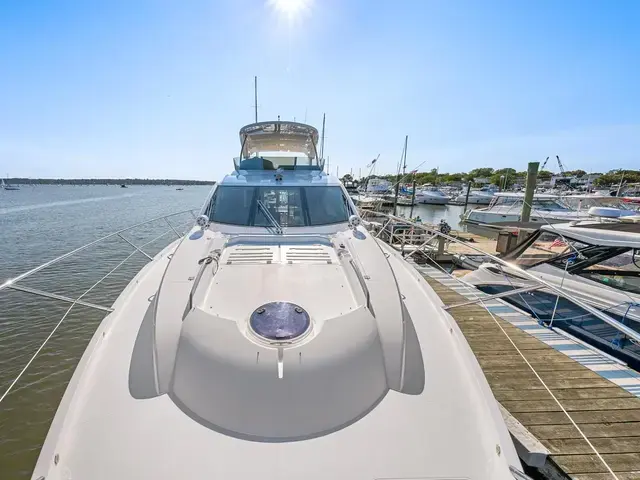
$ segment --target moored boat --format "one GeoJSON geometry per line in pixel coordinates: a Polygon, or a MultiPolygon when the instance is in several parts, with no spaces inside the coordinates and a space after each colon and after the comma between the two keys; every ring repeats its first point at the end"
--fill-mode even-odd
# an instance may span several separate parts
{"type": "Polygon", "coordinates": [[[355,207],[338,179],[325,174],[316,150],[318,131],[307,125],[281,121],[251,124],[240,130],[241,152],[233,172],[214,187],[192,229],[152,259],[124,290],[95,333],[66,390],[41,451],[32,478],[167,479],[202,477],[252,479],[259,476],[271,479],[467,478],[477,480],[510,480],[523,477],[516,452],[493,395],[462,333],[431,287],[400,254],[362,228],[355,207]]]}

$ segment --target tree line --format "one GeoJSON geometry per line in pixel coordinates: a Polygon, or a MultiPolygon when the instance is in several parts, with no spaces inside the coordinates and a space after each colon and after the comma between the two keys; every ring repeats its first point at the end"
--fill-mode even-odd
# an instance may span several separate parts
{"type": "Polygon", "coordinates": [[[215,181],[192,180],[170,179],[160,179],[118,178],[101,179],[89,178],[69,179],[27,178],[13,177],[15,178],[5,178],[4,181],[9,184],[27,185],[32,184],[55,185],[166,185],[173,186],[178,185],[182,186],[193,185],[212,185],[216,183],[215,181]]]}
{"type": "MultiPolygon", "coordinates": [[[[444,184],[458,182],[476,181],[482,178],[488,179],[492,184],[505,186],[506,189],[516,183],[524,183],[527,175],[526,171],[518,171],[512,168],[494,169],[490,167],[480,167],[467,172],[451,173],[441,173],[434,169],[428,172],[419,172],[415,174],[415,180],[417,184],[444,184]]],[[[591,172],[590,175],[601,175],[592,182],[596,186],[618,185],[621,181],[625,183],[640,183],[640,170],[615,169],[605,173],[591,172]]],[[[538,174],[538,181],[550,180],[552,176],[559,175],[546,170],[540,170],[538,174]]],[[[581,169],[565,171],[565,177],[582,177],[588,173],[581,169]]],[[[396,174],[375,175],[393,182],[398,178],[396,174]]],[[[412,182],[414,176],[409,174],[405,176],[404,182],[412,182]]],[[[350,174],[343,176],[343,181],[354,181],[350,174]]]]}

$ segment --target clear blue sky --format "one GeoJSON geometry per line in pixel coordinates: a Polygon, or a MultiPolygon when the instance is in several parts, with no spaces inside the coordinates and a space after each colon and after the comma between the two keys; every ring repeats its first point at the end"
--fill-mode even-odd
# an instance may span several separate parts
{"type": "Polygon", "coordinates": [[[253,120],[253,75],[259,75],[259,119],[304,119],[320,128],[323,111],[328,115],[326,151],[334,172],[362,168],[380,152],[379,172],[392,172],[399,159],[405,134],[409,135],[408,163],[411,168],[425,161],[420,170],[463,171],[482,166],[526,168],[526,163],[559,153],[569,169],[604,171],[614,168],[640,168],[640,2],[632,0],[495,1],[417,0],[413,1],[307,0],[307,8],[292,20],[264,0],[154,0],[64,1],[8,0],[0,2],[0,175],[46,177],[132,177],[215,179],[230,170],[239,150],[238,129],[253,120]]]}

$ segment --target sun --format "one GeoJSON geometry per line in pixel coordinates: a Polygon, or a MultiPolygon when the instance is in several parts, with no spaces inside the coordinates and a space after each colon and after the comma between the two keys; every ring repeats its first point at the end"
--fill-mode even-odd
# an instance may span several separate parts
{"type": "Polygon", "coordinates": [[[302,13],[308,10],[312,1],[313,0],[268,0],[267,4],[277,12],[287,16],[290,20],[302,13]]]}

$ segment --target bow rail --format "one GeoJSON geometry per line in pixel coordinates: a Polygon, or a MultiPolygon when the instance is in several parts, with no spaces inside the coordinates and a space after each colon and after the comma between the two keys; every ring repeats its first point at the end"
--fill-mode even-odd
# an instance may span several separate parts
{"type": "Polygon", "coordinates": [[[83,300],[84,297],[109,277],[138,252],[150,261],[154,258],[146,252],[144,248],[171,233],[175,234],[178,239],[182,238],[186,232],[179,233],[179,230],[185,229],[194,223],[196,209],[189,209],[157,217],[110,233],[46,262],[0,284],[0,291],[7,290],[14,290],[71,304],[52,330],[23,368],[0,397],[0,403],[5,399],[41,351],[70,313],[74,306],[80,305],[108,313],[113,312],[113,308],[83,300]],[[75,298],[19,284],[18,282],[27,278],[42,270],[111,238],[116,238],[120,239],[135,249],[114,267],[81,294],[75,298]],[[163,220],[168,224],[169,228],[159,235],[141,245],[137,245],[127,238],[123,234],[136,228],[163,220]],[[178,225],[173,225],[169,219],[176,216],[190,214],[193,218],[178,225]]]}

